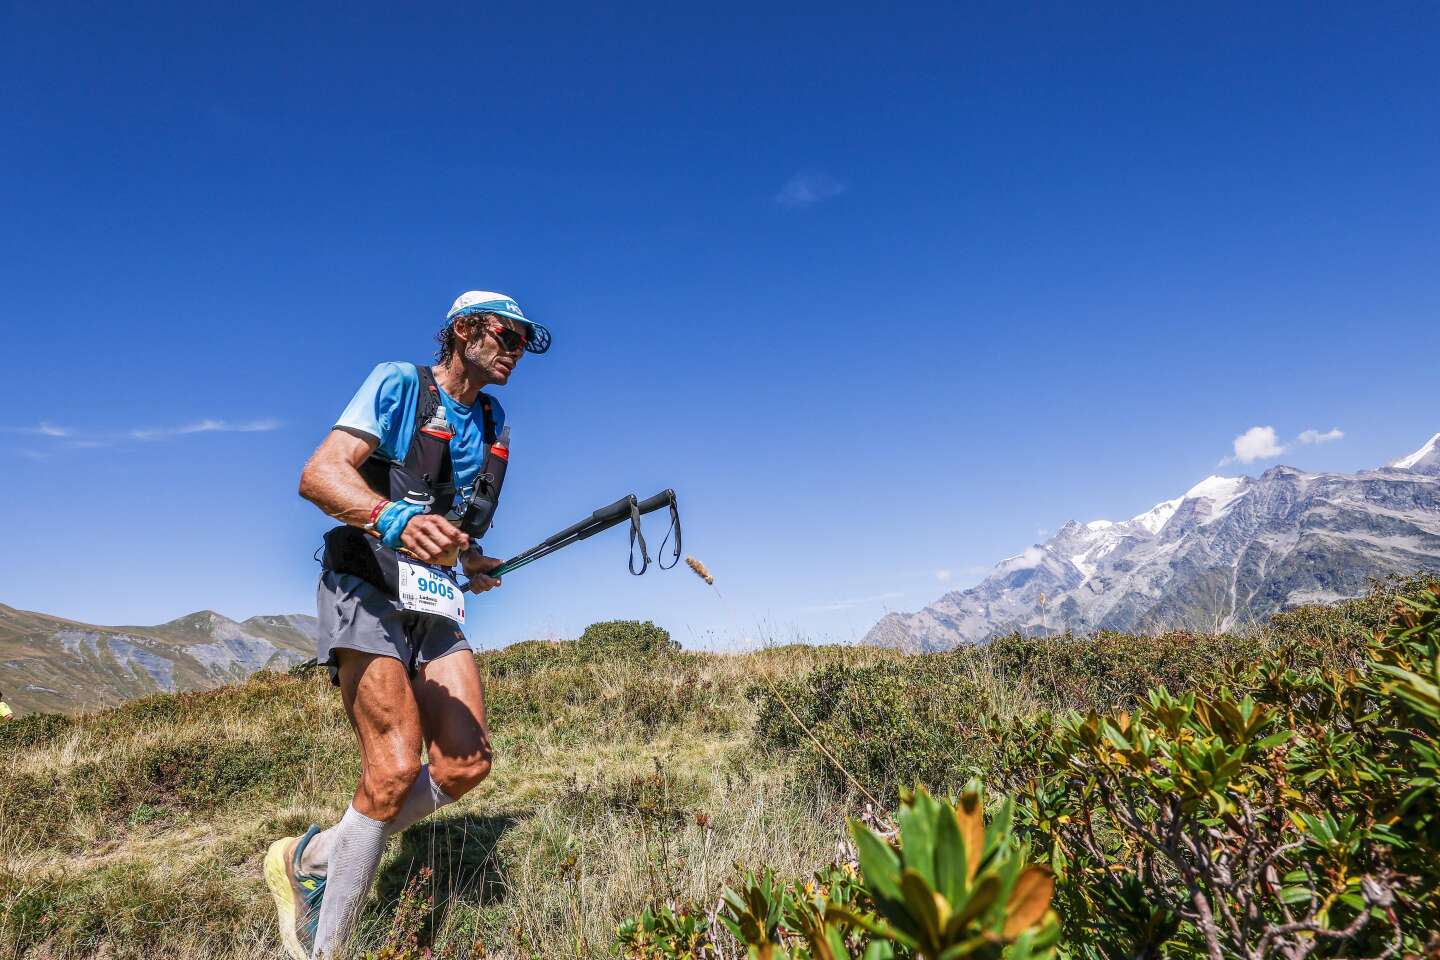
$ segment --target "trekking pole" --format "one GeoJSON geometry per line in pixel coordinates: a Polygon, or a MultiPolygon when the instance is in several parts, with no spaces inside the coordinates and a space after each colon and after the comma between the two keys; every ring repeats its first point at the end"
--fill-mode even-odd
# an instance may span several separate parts
{"type": "Polygon", "coordinates": [[[680,531],[677,498],[671,488],[642,501],[631,494],[592,512],[591,516],[552,535],[538,544],[507,560],[486,575],[497,578],[514,571],[581,540],[586,539],[629,520],[631,521],[631,573],[638,575],[644,573],[651,561],[640,527],[639,517],[668,506],[671,513],[671,528],[661,546],[662,551],[672,532],[675,536],[674,559],[670,565],[659,564],[662,569],[670,569],[678,561],[680,550],[680,531]],[[640,570],[635,569],[634,547],[638,543],[640,547],[640,570]]]}
{"type": "Polygon", "coordinates": [[[489,575],[496,577],[520,568],[574,543],[587,538],[619,524],[629,518],[632,506],[639,505],[636,497],[631,494],[607,506],[594,511],[591,516],[547,538],[539,544],[507,560],[489,575]]]}

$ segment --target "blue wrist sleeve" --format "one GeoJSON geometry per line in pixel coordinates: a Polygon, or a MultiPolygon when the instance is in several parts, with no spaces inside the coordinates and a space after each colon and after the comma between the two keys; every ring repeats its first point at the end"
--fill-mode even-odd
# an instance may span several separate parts
{"type": "Polygon", "coordinates": [[[401,538],[403,531],[410,520],[427,509],[424,505],[403,501],[396,501],[389,505],[376,520],[375,528],[381,535],[381,542],[392,548],[398,548],[402,545],[401,538]]]}

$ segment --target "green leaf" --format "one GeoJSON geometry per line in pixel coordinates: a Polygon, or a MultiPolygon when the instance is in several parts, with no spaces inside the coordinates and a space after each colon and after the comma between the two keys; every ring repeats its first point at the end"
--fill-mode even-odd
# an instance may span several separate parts
{"type": "Polygon", "coordinates": [[[953,905],[959,902],[967,886],[968,878],[965,845],[960,833],[958,821],[951,810],[943,810],[936,825],[935,848],[935,884],[939,892],[953,905]]]}
{"type": "Polygon", "coordinates": [[[897,814],[900,835],[902,860],[906,866],[917,871],[931,888],[937,886],[935,872],[935,834],[937,814],[941,811],[941,805],[934,800],[923,787],[917,787],[911,802],[903,804],[897,814]]]}
{"type": "Polygon", "coordinates": [[[1107,741],[1116,749],[1123,752],[1131,749],[1131,743],[1127,739],[1113,724],[1106,722],[1103,728],[1103,733],[1107,741]]]}
{"type": "Polygon", "coordinates": [[[901,876],[901,886],[910,917],[922,943],[934,952],[939,950],[941,943],[942,921],[935,899],[934,890],[916,870],[906,867],[901,876]]]}
{"type": "Polygon", "coordinates": [[[876,895],[896,901],[903,899],[899,885],[900,860],[890,845],[859,821],[851,821],[851,829],[856,845],[860,868],[866,884],[876,895]]]}
{"type": "Polygon", "coordinates": [[[1001,886],[999,878],[993,874],[987,874],[975,886],[969,898],[962,904],[957,906],[946,926],[944,934],[946,941],[952,941],[965,933],[966,929],[987,911],[996,901],[1000,893],[1001,886]]]}
{"type": "Polygon", "coordinates": [[[1286,729],[1270,735],[1257,742],[1256,746],[1260,749],[1269,749],[1279,745],[1290,739],[1295,735],[1295,731],[1286,729]]]}
{"type": "Polygon", "coordinates": [[[938,955],[937,960],[956,960],[978,952],[983,948],[989,946],[992,942],[990,938],[983,934],[979,934],[966,940],[950,945],[938,955]]]}
{"type": "Polygon", "coordinates": [[[1013,819],[1014,809],[1014,801],[1007,797],[997,808],[992,819],[987,832],[987,849],[994,848],[1000,846],[1010,834],[1013,819]]]}
{"type": "Polygon", "coordinates": [[[866,948],[861,960],[894,960],[895,956],[893,947],[888,940],[873,940],[866,948]]]}
{"type": "Polygon", "coordinates": [[[899,943],[913,950],[919,949],[920,943],[908,933],[893,926],[861,913],[844,908],[832,908],[826,911],[827,919],[837,920],[862,929],[876,936],[899,943]]]}

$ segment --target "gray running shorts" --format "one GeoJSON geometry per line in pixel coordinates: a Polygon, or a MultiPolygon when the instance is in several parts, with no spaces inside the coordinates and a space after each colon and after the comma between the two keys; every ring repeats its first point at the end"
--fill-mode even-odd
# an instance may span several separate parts
{"type": "Polygon", "coordinates": [[[462,629],[454,622],[438,615],[409,611],[366,581],[353,575],[324,570],[317,589],[318,630],[317,663],[328,666],[332,683],[338,685],[338,664],[335,651],[343,648],[392,657],[401,661],[412,674],[420,666],[456,651],[470,649],[462,629]]]}

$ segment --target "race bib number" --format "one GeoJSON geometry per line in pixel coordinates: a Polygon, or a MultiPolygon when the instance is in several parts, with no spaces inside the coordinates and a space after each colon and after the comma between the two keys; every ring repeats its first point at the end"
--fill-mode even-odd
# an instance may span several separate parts
{"type": "Polygon", "coordinates": [[[441,569],[402,558],[398,560],[399,599],[404,609],[443,616],[461,625],[465,624],[465,609],[464,594],[451,574],[441,569]]]}

